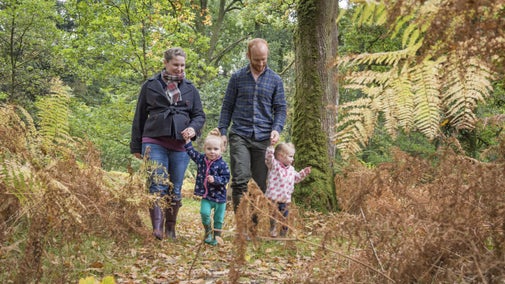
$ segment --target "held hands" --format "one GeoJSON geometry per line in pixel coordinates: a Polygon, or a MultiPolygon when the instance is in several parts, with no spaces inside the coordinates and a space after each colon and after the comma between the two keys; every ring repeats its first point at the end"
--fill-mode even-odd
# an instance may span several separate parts
{"type": "Polygon", "coordinates": [[[181,134],[186,142],[186,143],[190,142],[191,138],[195,137],[196,135],[196,133],[194,129],[195,128],[189,127],[185,129],[181,132],[181,134]]]}
{"type": "Polygon", "coordinates": [[[271,133],[270,138],[271,145],[274,145],[279,141],[280,137],[279,132],[275,130],[274,129],[271,133]]]}
{"type": "Polygon", "coordinates": [[[222,135],[221,138],[223,142],[224,147],[226,150],[227,144],[227,136],[226,135],[222,135]]]}
{"type": "Polygon", "coordinates": [[[208,182],[210,183],[214,183],[214,177],[212,176],[208,176],[207,179],[208,182]]]}

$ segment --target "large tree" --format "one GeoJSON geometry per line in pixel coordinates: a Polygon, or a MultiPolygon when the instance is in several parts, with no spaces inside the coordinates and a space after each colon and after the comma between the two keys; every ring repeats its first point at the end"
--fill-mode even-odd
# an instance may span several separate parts
{"type": "Polygon", "coordinates": [[[324,210],[330,210],[336,208],[336,200],[333,183],[333,173],[331,165],[334,152],[330,137],[332,137],[338,94],[333,70],[328,68],[336,53],[337,47],[337,32],[336,19],[338,12],[338,1],[312,0],[300,0],[297,7],[297,14],[298,26],[295,33],[296,73],[296,89],[294,101],[293,122],[293,141],[297,147],[297,167],[308,165],[312,166],[312,174],[302,182],[294,196],[296,202],[308,207],[324,210]]]}

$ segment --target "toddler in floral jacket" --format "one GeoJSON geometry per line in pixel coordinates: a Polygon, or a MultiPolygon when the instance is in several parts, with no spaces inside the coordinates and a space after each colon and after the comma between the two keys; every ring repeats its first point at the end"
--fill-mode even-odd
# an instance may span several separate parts
{"type": "MultiPolygon", "coordinates": [[[[270,146],[266,149],[265,162],[268,168],[267,183],[267,188],[265,194],[266,197],[275,202],[284,219],[287,219],[289,211],[289,205],[291,202],[291,197],[294,190],[294,185],[302,181],[305,177],[309,175],[311,171],[311,167],[307,167],[298,172],[295,169],[292,165],[294,160],[295,148],[292,143],[279,143],[276,147],[270,146]]],[[[277,235],[276,221],[273,217],[270,222],[270,233],[271,237],[276,237],[277,235]]],[[[288,229],[286,226],[282,226],[280,234],[283,238],[286,234],[288,229]]]]}

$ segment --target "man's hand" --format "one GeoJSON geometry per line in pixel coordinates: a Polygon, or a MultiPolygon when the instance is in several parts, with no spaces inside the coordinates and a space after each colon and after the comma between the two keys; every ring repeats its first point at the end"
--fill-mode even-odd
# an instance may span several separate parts
{"type": "Polygon", "coordinates": [[[273,145],[277,143],[279,141],[280,137],[279,132],[275,130],[274,129],[271,133],[270,137],[271,143],[271,145],[273,145]]]}
{"type": "Polygon", "coordinates": [[[226,135],[222,135],[221,138],[223,142],[223,144],[226,150],[227,144],[227,136],[226,135]]]}

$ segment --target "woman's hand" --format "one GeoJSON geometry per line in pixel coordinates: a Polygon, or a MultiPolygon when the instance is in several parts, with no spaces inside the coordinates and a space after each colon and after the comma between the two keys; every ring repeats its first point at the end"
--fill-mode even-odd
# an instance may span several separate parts
{"type": "Polygon", "coordinates": [[[185,129],[181,132],[181,134],[186,141],[191,139],[192,138],[196,136],[196,132],[195,131],[192,127],[189,127],[185,129]]]}

